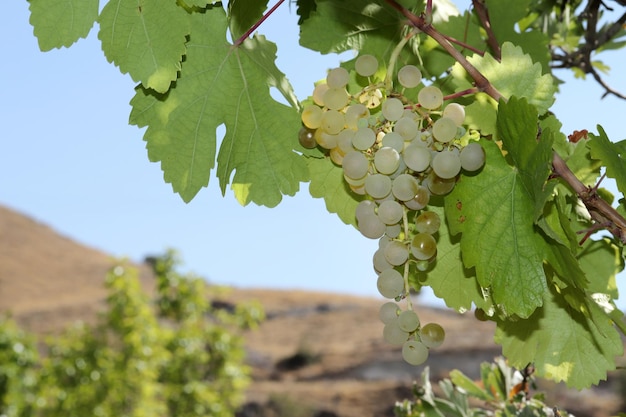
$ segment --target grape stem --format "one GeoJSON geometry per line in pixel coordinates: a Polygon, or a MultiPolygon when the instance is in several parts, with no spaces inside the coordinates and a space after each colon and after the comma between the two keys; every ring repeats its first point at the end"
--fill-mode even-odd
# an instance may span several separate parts
{"type": "MultiPolygon", "coordinates": [[[[608,203],[599,196],[595,190],[584,185],[569,168],[563,159],[553,149],[552,162],[553,172],[570,186],[586,206],[592,217],[598,224],[607,224],[607,230],[622,243],[626,244],[626,219],[621,215],[608,203]]],[[[476,90],[484,92],[497,101],[508,100],[491,84],[489,80],[468,61],[463,54],[456,50],[452,44],[428,22],[424,19],[423,15],[417,16],[394,0],[385,0],[388,4],[404,15],[412,25],[432,38],[454,58],[466,71],[474,81],[476,90]]],[[[480,0],[472,0],[478,13],[484,13],[480,20],[489,34],[490,27],[484,3],[480,0]]],[[[489,41],[495,55],[499,56],[500,50],[492,31],[488,37],[493,39],[489,41]]]]}
{"type": "MultiPolygon", "coordinates": [[[[404,265],[403,277],[404,279],[404,289],[406,294],[407,310],[413,310],[412,301],[410,295],[409,272],[410,272],[409,265],[410,263],[407,261],[404,265]]],[[[408,210],[407,210],[406,206],[403,206],[403,225],[405,238],[411,235],[410,234],[408,219],[407,214],[408,210]]]]}
{"type": "Polygon", "coordinates": [[[241,45],[263,22],[286,0],[280,0],[269,10],[253,25],[242,35],[233,43],[233,47],[237,47],[241,45]]]}

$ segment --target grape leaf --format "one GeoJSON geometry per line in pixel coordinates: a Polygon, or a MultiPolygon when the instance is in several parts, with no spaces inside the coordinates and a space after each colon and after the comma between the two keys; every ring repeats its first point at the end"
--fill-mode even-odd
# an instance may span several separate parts
{"type": "Polygon", "coordinates": [[[517,22],[527,16],[531,0],[518,0],[514,2],[505,2],[498,0],[486,0],[486,6],[489,12],[491,27],[494,33],[495,37],[500,43],[508,41],[520,47],[531,57],[533,61],[541,64],[543,72],[550,73],[550,57],[548,45],[549,41],[548,36],[542,32],[535,30],[523,32],[519,33],[517,22]]]}
{"type": "Polygon", "coordinates": [[[362,198],[351,192],[344,179],[342,168],[335,165],[326,157],[322,158],[317,158],[311,157],[307,158],[311,180],[309,187],[309,191],[312,196],[316,198],[324,198],[327,210],[331,213],[336,213],[344,223],[356,226],[355,209],[362,198]]]}
{"type": "MultiPolygon", "coordinates": [[[[506,99],[514,96],[527,98],[529,103],[535,106],[540,115],[544,114],[553,103],[555,99],[556,88],[552,76],[548,74],[542,74],[541,65],[532,61],[531,57],[523,52],[522,48],[516,46],[509,42],[505,42],[502,46],[501,52],[502,54],[500,62],[488,54],[481,56],[476,54],[468,58],[468,61],[482,73],[506,99]]],[[[460,90],[472,87],[465,71],[460,64],[456,63],[453,68],[451,74],[455,80],[456,88],[460,90]]]]}
{"type": "MultiPolygon", "coordinates": [[[[606,371],[615,369],[615,357],[624,353],[621,339],[610,320],[592,320],[566,303],[562,295],[552,289],[544,294],[543,307],[536,310],[534,314],[525,320],[509,321],[499,321],[494,340],[502,345],[503,353],[514,367],[522,367],[531,362],[535,364],[538,375],[558,381],[565,381],[567,385],[580,389],[596,384],[602,379],[606,379],[606,371]]],[[[605,315],[595,303],[589,303],[588,307],[598,315],[605,315]]]]}
{"type": "Polygon", "coordinates": [[[34,29],[34,34],[37,38],[39,47],[43,51],[48,51],[54,48],[69,47],[79,39],[87,36],[98,16],[98,0],[30,0],[29,8],[31,13],[30,22],[34,29]]]}
{"type": "Polygon", "coordinates": [[[481,141],[486,153],[487,164],[478,175],[462,178],[453,191],[446,199],[446,216],[452,234],[462,232],[461,247],[464,263],[467,268],[475,267],[478,281],[483,288],[491,287],[493,303],[500,305],[506,314],[516,314],[522,317],[528,317],[542,302],[542,296],[546,288],[546,279],[543,269],[545,242],[534,225],[534,203],[524,189],[518,170],[508,165],[496,144],[490,141],[481,141]]]}
{"type": "Polygon", "coordinates": [[[268,0],[258,0],[254,1],[246,0],[232,0],[228,2],[229,26],[234,39],[238,38],[242,35],[258,21],[262,16],[267,6],[268,0]]]}
{"type": "Polygon", "coordinates": [[[590,140],[587,142],[591,152],[591,157],[596,160],[602,161],[606,169],[607,176],[615,179],[618,189],[622,194],[626,194],[626,155],[621,152],[624,149],[610,142],[603,128],[598,124],[598,135],[590,134],[590,140]]]}
{"type": "Polygon", "coordinates": [[[122,73],[128,73],[134,81],[141,82],[143,86],[164,94],[177,77],[185,50],[186,37],[189,33],[189,18],[187,12],[170,0],[156,0],[148,2],[133,0],[111,0],[103,9],[99,18],[100,29],[98,36],[102,43],[102,48],[108,61],[117,65],[122,73]]]}
{"type": "Polygon", "coordinates": [[[208,184],[210,172],[215,163],[216,129],[221,125],[225,126],[226,132],[217,157],[218,164],[217,173],[223,194],[230,180],[237,200],[244,205],[250,202],[271,207],[280,203],[283,194],[293,195],[299,188],[299,182],[308,180],[307,168],[303,157],[294,152],[300,122],[298,113],[295,109],[276,102],[270,97],[269,86],[274,86],[284,92],[291,90],[288,82],[274,64],[276,47],[261,36],[246,40],[240,47],[234,48],[226,42],[226,18],[222,8],[214,8],[205,13],[193,13],[190,39],[180,77],[166,95],[158,95],[140,87],[132,101],[131,123],[148,127],[144,137],[151,161],[160,161],[165,179],[185,201],[190,201],[200,189],[208,184]]]}
{"type": "Polygon", "coordinates": [[[535,203],[535,220],[540,216],[544,205],[552,190],[551,186],[545,185],[551,170],[553,136],[545,132],[538,138],[538,115],[536,109],[524,98],[519,98],[512,96],[508,102],[501,100],[498,108],[497,125],[498,137],[502,140],[503,148],[509,152],[517,168],[524,187],[529,196],[535,203]]]}
{"type": "MultiPolygon", "coordinates": [[[[460,312],[464,312],[472,309],[472,303],[487,311],[491,305],[490,301],[485,298],[472,270],[464,268],[461,258],[461,250],[458,237],[453,236],[449,233],[447,223],[443,221],[438,232],[436,262],[428,272],[422,274],[426,277],[420,280],[421,284],[430,286],[436,296],[444,300],[447,306],[460,312]]],[[[443,210],[435,206],[430,206],[429,210],[436,212],[440,218],[444,218],[443,210]]]]}
{"type": "MultiPolygon", "coordinates": [[[[358,0],[335,1],[331,0],[317,0],[315,10],[307,10],[309,16],[302,23],[300,29],[300,45],[325,54],[334,52],[338,53],[348,50],[358,50],[360,54],[372,54],[378,57],[381,63],[387,62],[393,50],[406,30],[405,24],[406,20],[399,12],[387,5],[385,1],[379,0],[365,2],[358,0]]],[[[398,65],[419,62],[413,48],[417,48],[417,41],[415,36],[403,50],[398,58],[398,65]]],[[[407,0],[399,1],[407,7],[413,6],[414,2],[407,0]]]]}

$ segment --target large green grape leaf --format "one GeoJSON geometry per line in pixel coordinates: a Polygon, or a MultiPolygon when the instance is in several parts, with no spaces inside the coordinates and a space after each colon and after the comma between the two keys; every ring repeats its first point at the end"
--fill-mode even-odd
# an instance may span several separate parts
{"type": "MultiPolygon", "coordinates": [[[[542,74],[541,65],[533,62],[530,56],[524,53],[522,49],[506,41],[502,46],[502,56],[500,62],[487,53],[483,56],[476,54],[468,58],[469,62],[477,68],[506,99],[514,96],[527,98],[529,103],[535,106],[540,115],[544,114],[553,103],[555,99],[556,87],[550,74],[542,74]]],[[[495,113],[497,109],[496,103],[488,100],[484,105],[468,115],[469,122],[479,125],[481,129],[490,132],[495,131],[495,127],[488,122],[491,120],[495,121],[495,118],[483,113],[495,113]]],[[[462,90],[473,87],[467,74],[460,64],[456,63],[451,72],[456,90],[462,90]]]]}
{"type": "MultiPolygon", "coordinates": [[[[373,0],[364,2],[360,0],[347,0],[343,1],[325,0],[317,0],[315,10],[307,10],[308,16],[302,23],[300,29],[300,45],[323,53],[342,52],[348,50],[357,50],[362,54],[372,54],[378,57],[381,64],[385,63],[406,30],[406,19],[396,10],[392,8],[382,0],[373,0]]],[[[409,62],[414,63],[418,61],[414,50],[410,50],[417,45],[414,38],[398,57],[398,65],[409,62]]],[[[398,3],[408,7],[414,6],[415,1],[403,0],[398,3]]]]}
{"type": "Polygon", "coordinates": [[[453,235],[462,231],[461,249],[465,266],[469,268],[475,267],[478,281],[483,288],[491,288],[493,302],[499,305],[506,314],[516,314],[522,317],[528,317],[542,302],[542,296],[546,289],[546,279],[543,269],[545,242],[534,225],[534,202],[525,190],[518,170],[507,163],[497,145],[490,141],[481,141],[486,152],[487,161],[482,171],[477,175],[469,177],[462,177],[453,191],[446,199],[446,217],[453,235]]]}
{"type": "Polygon", "coordinates": [[[553,136],[545,132],[539,138],[538,131],[538,114],[534,106],[530,105],[526,99],[512,96],[507,103],[502,99],[498,107],[497,123],[498,138],[502,140],[504,149],[508,151],[518,170],[523,185],[530,198],[535,202],[535,220],[538,218],[548,197],[550,196],[552,189],[546,182],[551,170],[553,136]]]}
{"type": "MultiPolygon", "coordinates": [[[[460,312],[471,310],[473,304],[478,307],[488,310],[490,306],[490,301],[483,293],[472,270],[464,268],[461,258],[461,249],[458,236],[452,236],[449,232],[447,222],[442,222],[438,233],[436,262],[425,275],[425,279],[419,281],[423,284],[430,286],[436,296],[444,300],[447,306],[460,312]]],[[[430,206],[429,210],[436,212],[440,217],[444,218],[443,210],[436,206],[430,206]]]]}
{"type": "Polygon", "coordinates": [[[142,0],[111,0],[103,9],[99,18],[100,30],[98,36],[102,43],[102,48],[108,61],[117,65],[122,73],[128,73],[134,81],[141,82],[144,87],[163,93],[169,89],[171,83],[176,79],[185,50],[186,37],[189,33],[189,15],[184,9],[171,0],[155,0],[147,2],[142,0]]]}
{"type": "Polygon", "coordinates": [[[98,0],[30,0],[29,8],[31,13],[30,23],[34,28],[34,34],[38,40],[39,48],[43,51],[48,51],[54,48],[68,47],[78,40],[87,36],[98,16],[98,0]]]}
{"type": "Polygon", "coordinates": [[[333,164],[330,159],[326,157],[322,158],[309,157],[307,158],[311,180],[309,187],[309,191],[312,196],[316,198],[324,198],[327,210],[331,213],[336,213],[344,223],[356,226],[355,210],[358,203],[363,199],[351,192],[344,179],[343,173],[343,169],[333,164]]]}
{"type": "Polygon", "coordinates": [[[499,0],[486,0],[486,6],[488,10],[490,19],[491,27],[496,38],[501,43],[508,41],[522,48],[524,52],[530,55],[533,61],[541,64],[542,68],[545,73],[549,72],[550,55],[548,46],[549,40],[547,35],[540,31],[536,30],[531,30],[519,33],[517,22],[528,15],[528,10],[531,0],[517,0],[513,2],[507,2],[499,0]]]}
{"type": "Polygon", "coordinates": [[[282,194],[293,195],[299,188],[299,182],[309,180],[305,159],[293,151],[300,125],[299,114],[295,109],[276,102],[270,96],[269,87],[273,86],[284,91],[290,89],[288,82],[274,64],[276,47],[261,36],[246,40],[240,47],[234,48],[226,42],[227,23],[224,11],[219,7],[206,12],[192,14],[190,39],[180,77],[166,95],[158,95],[139,87],[132,101],[131,123],[148,127],[145,137],[150,160],[161,162],[165,180],[172,184],[174,191],[180,194],[184,201],[190,201],[200,189],[208,184],[210,172],[215,163],[216,129],[223,124],[226,132],[219,151],[217,174],[223,194],[230,180],[236,197],[241,204],[254,203],[271,207],[281,202],[282,194]]]}
{"type": "Polygon", "coordinates": [[[607,176],[615,179],[618,189],[622,194],[626,195],[626,154],[623,153],[623,148],[611,142],[608,138],[603,128],[598,125],[598,135],[590,134],[590,139],[588,145],[591,151],[591,157],[596,160],[602,161],[606,169],[607,176]]]}
{"type": "Polygon", "coordinates": [[[237,38],[243,34],[256,23],[257,23],[262,16],[268,4],[268,0],[257,0],[253,1],[249,0],[232,0],[228,2],[228,13],[230,30],[233,36],[233,40],[237,38]]]}
{"type": "Polygon", "coordinates": [[[622,341],[611,320],[606,317],[598,305],[592,302],[588,304],[588,308],[593,311],[593,315],[603,317],[602,319],[592,320],[584,314],[572,308],[557,291],[553,289],[544,293],[543,306],[527,319],[514,321],[499,321],[495,336],[496,342],[502,345],[503,353],[512,365],[521,368],[532,362],[536,368],[538,375],[558,381],[565,381],[567,385],[580,389],[596,384],[602,379],[606,379],[607,371],[615,369],[615,357],[623,353],[622,341]]]}

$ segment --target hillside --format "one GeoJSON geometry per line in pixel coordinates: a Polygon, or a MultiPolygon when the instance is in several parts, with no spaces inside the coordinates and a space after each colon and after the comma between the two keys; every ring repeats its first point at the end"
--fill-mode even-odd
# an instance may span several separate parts
{"type": "MultiPolygon", "coordinates": [[[[298,404],[311,408],[310,417],[318,415],[349,417],[388,416],[394,402],[410,396],[411,384],[424,368],[407,366],[402,360],[398,349],[387,345],[382,339],[382,325],[375,319],[381,300],[315,292],[233,288],[227,301],[259,300],[264,306],[268,318],[259,329],[245,334],[249,362],[252,366],[254,381],[248,392],[248,403],[240,417],[290,416],[289,407],[298,404]]],[[[10,310],[18,321],[30,330],[42,333],[53,332],[78,319],[91,320],[104,299],[103,279],[112,262],[108,255],[65,238],[49,227],[6,208],[0,207],[0,311],[10,310]]],[[[443,377],[454,367],[476,378],[479,364],[499,354],[500,350],[492,341],[493,324],[475,321],[472,315],[460,315],[450,311],[421,306],[418,311],[423,322],[436,321],[444,326],[448,337],[443,346],[433,352],[428,362],[433,378],[443,377]]],[[[581,415],[604,417],[620,409],[620,399],[614,394],[616,387],[608,383],[604,388],[580,392],[566,391],[560,386],[546,384],[553,404],[581,415]]],[[[149,269],[141,265],[142,282],[149,291],[152,285],[149,269]]]]}

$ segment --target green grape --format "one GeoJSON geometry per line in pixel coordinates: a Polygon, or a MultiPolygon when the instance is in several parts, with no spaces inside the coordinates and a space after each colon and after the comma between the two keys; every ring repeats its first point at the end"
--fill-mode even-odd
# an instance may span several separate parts
{"type": "Polygon", "coordinates": [[[431,348],[435,348],[440,346],[444,342],[445,336],[445,332],[443,328],[439,324],[435,323],[429,323],[422,327],[419,332],[420,340],[426,347],[431,348]]]}
{"type": "Polygon", "coordinates": [[[419,184],[416,178],[409,174],[402,174],[393,180],[392,188],[392,192],[395,197],[399,200],[403,201],[407,201],[413,199],[417,193],[419,188],[419,184]]]}
{"type": "Polygon", "coordinates": [[[337,147],[342,151],[344,155],[351,151],[356,149],[352,145],[352,140],[354,136],[355,132],[349,129],[345,129],[338,133],[337,138],[337,147]]]}
{"type": "MultiPolygon", "coordinates": [[[[360,188],[364,187],[366,176],[365,176],[361,178],[355,179],[348,176],[344,173],[344,179],[346,182],[350,187],[350,188],[357,187],[355,188],[360,188]]],[[[342,166],[345,166],[345,157],[344,155],[344,160],[342,160],[342,166]]]]}
{"type": "Polygon", "coordinates": [[[449,103],[444,109],[442,115],[444,117],[449,118],[454,121],[457,127],[462,126],[465,118],[465,110],[464,106],[457,103],[449,103]]]}
{"type": "Polygon", "coordinates": [[[390,121],[397,121],[403,116],[404,112],[404,106],[401,100],[394,98],[389,98],[382,104],[382,113],[385,118],[390,121]]]}
{"type": "Polygon", "coordinates": [[[311,129],[315,129],[319,128],[322,122],[323,110],[316,105],[307,105],[302,112],[301,119],[305,126],[311,129]]]}
{"type": "Polygon", "coordinates": [[[412,255],[419,260],[427,260],[435,256],[437,249],[437,244],[435,240],[432,235],[425,233],[419,233],[414,236],[411,242],[410,250],[412,255]]]}
{"type": "Polygon", "coordinates": [[[389,147],[394,148],[397,152],[402,152],[404,148],[404,139],[398,133],[394,132],[388,132],[383,136],[382,141],[382,147],[389,147]]]}
{"type": "Polygon", "coordinates": [[[405,361],[410,364],[415,366],[423,364],[427,360],[429,353],[428,348],[422,343],[418,341],[413,340],[409,340],[403,343],[402,352],[402,356],[405,361]]]}
{"type": "Polygon", "coordinates": [[[337,147],[330,149],[329,155],[332,162],[339,166],[343,165],[342,164],[343,158],[345,154],[342,150],[337,147]]]}
{"type": "Polygon", "coordinates": [[[461,160],[459,154],[454,151],[447,151],[446,150],[437,153],[432,160],[431,165],[435,174],[442,179],[451,179],[457,176],[461,169],[461,160]]]}
{"type": "Polygon", "coordinates": [[[331,88],[342,88],[346,86],[349,81],[349,73],[346,69],[341,67],[336,68],[332,69],[328,72],[326,80],[327,85],[331,88]]]}
{"type": "Polygon", "coordinates": [[[357,223],[357,227],[360,232],[366,237],[372,239],[377,239],[384,235],[386,229],[386,225],[374,214],[370,215],[364,215],[359,218],[357,223]]]}
{"type": "Polygon", "coordinates": [[[400,329],[397,319],[393,320],[393,319],[385,323],[383,330],[383,336],[384,340],[393,345],[402,345],[406,342],[409,337],[409,334],[400,329]]]}
{"type": "Polygon", "coordinates": [[[441,223],[440,218],[435,212],[429,211],[424,211],[416,218],[415,223],[417,232],[422,233],[427,233],[432,235],[438,231],[441,223]]]}
{"type": "Polygon", "coordinates": [[[433,172],[428,177],[425,182],[430,192],[435,195],[444,195],[450,192],[454,187],[456,182],[456,178],[446,179],[439,177],[433,172]]]}
{"type": "Polygon", "coordinates": [[[314,135],[315,131],[303,126],[300,130],[298,136],[299,142],[304,148],[311,149],[316,147],[317,143],[314,135]]]}
{"type": "Polygon", "coordinates": [[[427,187],[421,186],[420,185],[414,198],[410,200],[404,202],[405,206],[411,210],[420,210],[427,206],[429,202],[430,198],[430,192],[427,187]]]}
{"type": "Polygon", "coordinates": [[[381,174],[373,174],[366,178],[365,186],[365,190],[368,195],[375,199],[382,199],[386,197],[390,194],[392,187],[392,180],[388,176],[381,174]]]}
{"type": "Polygon", "coordinates": [[[415,262],[415,266],[418,271],[422,271],[423,272],[427,271],[430,266],[431,263],[427,260],[419,260],[415,262]]]}
{"type": "Polygon", "coordinates": [[[398,238],[400,235],[402,231],[402,227],[399,223],[397,224],[389,225],[388,224],[385,232],[385,236],[392,238],[398,238]]]}
{"type": "Polygon", "coordinates": [[[384,248],[380,248],[374,253],[373,260],[373,265],[374,269],[378,274],[388,269],[392,269],[394,267],[387,260],[384,254],[384,248]]]}
{"type": "Polygon", "coordinates": [[[434,86],[428,86],[421,89],[418,94],[418,103],[423,107],[430,110],[436,109],[440,107],[443,103],[443,95],[440,89],[434,86]]]}
{"type": "Polygon", "coordinates": [[[335,110],[327,110],[322,117],[322,122],[320,128],[327,133],[332,134],[338,134],[344,127],[345,119],[343,114],[335,110]]]}
{"type": "Polygon", "coordinates": [[[485,161],[485,153],[482,147],[479,143],[475,142],[471,142],[461,150],[460,157],[461,167],[466,171],[472,172],[478,170],[484,165],[485,161]]]}
{"type": "Polygon", "coordinates": [[[395,124],[392,131],[398,133],[405,141],[409,141],[413,140],[416,136],[418,132],[418,126],[412,117],[401,117],[395,124]]]}
{"type": "Polygon", "coordinates": [[[394,302],[390,301],[381,305],[379,309],[379,319],[384,323],[388,323],[397,319],[400,311],[399,306],[394,302]]]}
{"type": "Polygon", "coordinates": [[[358,129],[358,121],[362,119],[368,119],[370,116],[370,112],[368,108],[362,104],[352,104],[347,107],[345,114],[345,121],[346,125],[349,129],[356,130],[358,129]]]}
{"type": "Polygon", "coordinates": [[[401,294],[404,288],[404,280],[402,276],[399,272],[394,269],[388,269],[381,272],[377,280],[377,287],[380,293],[383,297],[392,299],[396,297],[401,294]]]}
{"type": "Polygon", "coordinates": [[[454,139],[457,133],[457,126],[453,120],[447,117],[442,117],[436,121],[433,125],[432,130],[433,137],[439,142],[446,143],[454,139]]]}
{"type": "Polygon", "coordinates": [[[329,88],[325,93],[323,97],[323,101],[325,106],[329,109],[334,110],[340,110],[344,108],[348,104],[349,100],[349,96],[344,88],[329,88]]]}
{"type": "Polygon", "coordinates": [[[391,265],[398,266],[403,265],[407,261],[409,256],[409,252],[405,244],[398,241],[391,241],[384,249],[384,255],[386,259],[391,265]]]}
{"type": "Polygon", "coordinates": [[[406,332],[411,333],[418,329],[420,325],[420,321],[418,315],[412,310],[407,310],[400,313],[398,317],[398,323],[400,328],[406,332]]]}
{"type": "Polygon", "coordinates": [[[335,148],[338,144],[338,135],[328,133],[323,130],[317,129],[314,135],[316,141],[322,148],[327,149],[331,149],[335,148]]]}
{"type": "Polygon", "coordinates": [[[353,179],[359,179],[363,178],[367,174],[369,167],[369,162],[365,155],[357,150],[346,153],[343,159],[342,165],[345,175],[353,179]]]}
{"type": "Polygon", "coordinates": [[[372,55],[365,54],[367,55],[362,55],[357,58],[355,62],[355,69],[358,74],[364,77],[369,77],[376,73],[378,66],[378,62],[377,58],[372,55]]]}
{"type": "Polygon", "coordinates": [[[398,80],[401,85],[406,88],[412,88],[416,87],[420,83],[422,79],[422,75],[420,70],[416,67],[412,65],[405,65],[397,72],[398,80]]]}
{"type": "Polygon", "coordinates": [[[374,165],[377,171],[382,174],[389,175],[395,172],[399,165],[400,156],[398,152],[394,148],[388,147],[383,147],[376,152],[374,156],[374,165]]]}
{"type": "Polygon", "coordinates": [[[402,154],[404,161],[408,168],[416,172],[422,172],[426,170],[430,166],[431,160],[431,151],[427,148],[418,144],[413,143],[405,148],[402,154]]]}
{"type": "Polygon", "coordinates": [[[376,203],[370,200],[362,200],[357,206],[355,210],[355,216],[357,221],[361,221],[361,218],[372,215],[372,216],[376,216],[375,208],[376,210],[376,203]]]}
{"type": "Polygon", "coordinates": [[[329,86],[325,83],[320,83],[315,86],[312,96],[312,97],[315,103],[319,106],[324,106],[324,104],[323,97],[325,93],[329,88],[329,86]]]}
{"type": "Polygon", "coordinates": [[[383,202],[379,205],[377,213],[379,217],[385,224],[389,225],[393,225],[397,223],[402,219],[403,213],[403,209],[401,205],[397,201],[393,200],[388,200],[383,202]]]}
{"type": "Polygon", "coordinates": [[[352,144],[356,149],[364,151],[368,149],[374,144],[376,140],[376,136],[375,132],[371,129],[367,127],[360,127],[355,133],[352,139],[352,144]]]}

